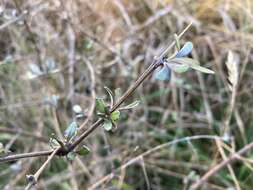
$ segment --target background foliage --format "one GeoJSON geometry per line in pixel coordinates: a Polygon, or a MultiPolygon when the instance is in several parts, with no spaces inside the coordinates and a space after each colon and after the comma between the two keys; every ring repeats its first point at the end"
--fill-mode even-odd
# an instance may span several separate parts
{"type": "MultiPolygon", "coordinates": [[[[191,56],[199,61],[202,65],[215,71],[215,75],[207,75],[192,70],[183,74],[173,74],[171,82],[155,81],[153,77],[148,78],[129,101],[141,100],[137,108],[122,113],[116,130],[110,133],[100,128],[85,141],[91,152],[88,156],[76,158],[72,163],[62,158],[55,158],[42,175],[36,189],[93,189],[149,189],[187,189],[190,182],[205,173],[222,159],[214,141],[206,140],[189,141],[158,150],[142,159],[131,163],[136,156],[161,144],[186,136],[201,135],[218,135],[227,121],[227,111],[231,103],[231,93],[227,79],[226,62],[229,49],[233,52],[234,58],[239,64],[240,74],[235,103],[227,135],[232,137],[232,149],[237,150],[253,140],[252,99],[252,60],[253,2],[249,0],[214,0],[198,1],[184,0],[180,1],[166,0],[92,0],[44,0],[8,1],[2,0],[0,6],[0,61],[0,139],[6,150],[17,153],[49,149],[49,139],[53,133],[63,132],[73,120],[75,114],[71,108],[75,105],[80,105],[88,119],[88,127],[96,117],[93,113],[95,105],[95,97],[106,97],[105,85],[113,90],[119,88],[124,92],[151,63],[154,57],[173,41],[173,34],[181,31],[190,22],[194,22],[191,28],[184,36],[180,42],[192,41],[195,46],[191,56]],[[127,167],[119,168],[127,163],[127,167]]],[[[0,165],[0,189],[23,189],[26,183],[25,175],[36,171],[46,158],[30,158],[0,165]]],[[[249,160],[237,162],[232,166],[241,189],[252,189],[252,169],[250,165],[252,153],[246,155],[249,160]]],[[[229,171],[225,167],[205,184],[204,189],[227,189],[235,186],[229,171]]],[[[224,152],[229,155],[229,151],[224,152]]]]}

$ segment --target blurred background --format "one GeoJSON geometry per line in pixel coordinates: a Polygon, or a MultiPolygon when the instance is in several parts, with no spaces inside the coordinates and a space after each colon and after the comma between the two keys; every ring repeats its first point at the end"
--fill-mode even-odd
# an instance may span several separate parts
{"type": "MultiPolygon", "coordinates": [[[[127,104],[140,99],[140,104],[132,110],[122,111],[117,130],[109,133],[100,127],[83,142],[92,152],[86,156],[78,156],[72,161],[57,157],[53,160],[43,173],[35,189],[62,190],[102,189],[121,190],[170,189],[188,189],[190,185],[227,156],[252,141],[253,129],[252,109],[253,103],[252,45],[253,41],[253,0],[247,0],[133,0],[1,0],[0,7],[0,139],[6,152],[19,153],[50,149],[49,140],[53,132],[59,137],[75,117],[73,110],[73,105],[80,105],[86,116],[78,120],[79,124],[86,122],[86,130],[97,118],[95,111],[95,97],[102,97],[109,101],[104,85],[113,90],[120,88],[123,93],[152,62],[152,58],[173,42],[175,33],[179,34],[192,21],[192,26],[180,40],[181,46],[187,41],[192,41],[195,46],[191,56],[199,61],[201,65],[215,71],[215,75],[210,75],[191,70],[182,74],[173,74],[170,82],[157,81],[151,76],[127,100],[127,104]],[[160,148],[158,146],[180,138],[198,135],[221,135],[221,128],[228,123],[229,133],[224,134],[229,140],[223,156],[219,153],[217,144],[214,140],[203,139],[178,143],[160,148]],[[235,104],[231,103],[231,94],[227,77],[226,61],[229,50],[233,52],[234,59],[239,65],[239,83],[236,91],[235,104]],[[157,148],[157,149],[144,157],[145,152],[157,148]],[[232,105],[233,113],[228,114],[232,105]]],[[[244,159],[232,165],[232,173],[226,166],[203,184],[202,189],[245,189],[252,189],[252,165],[253,152],[249,152],[244,159]]],[[[0,164],[0,190],[24,189],[27,183],[25,175],[36,172],[47,158],[43,157],[26,159],[0,164]]],[[[168,55],[173,53],[173,49],[168,55]]]]}

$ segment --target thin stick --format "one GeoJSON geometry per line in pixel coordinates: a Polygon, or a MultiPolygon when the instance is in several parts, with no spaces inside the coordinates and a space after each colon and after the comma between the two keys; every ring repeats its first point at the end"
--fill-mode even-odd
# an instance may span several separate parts
{"type": "Polygon", "coordinates": [[[33,175],[32,176],[32,182],[31,180],[27,186],[26,186],[25,190],[29,190],[32,186],[36,184],[38,179],[40,175],[44,170],[48,164],[53,158],[59,149],[60,148],[56,149],[55,149],[44,163],[37,172],[33,175]]]}
{"type": "Polygon", "coordinates": [[[42,151],[27,153],[18,154],[12,155],[1,157],[0,158],[0,163],[3,162],[13,161],[16,160],[24,158],[34,157],[47,156],[49,155],[54,151],[50,150],[48,151],[42,151]]]}
{"type": "Polygon", "coordinates": [[[118,170],[122,170],[135,163],[142,161],[143,158],[144,160],[144,157],[156,151],[172,145],[174,145],[183,142],[187,142],[193,140],[205,139],[214,140],[220,140],[224,139],[222,137],[207,135],[198,135],[196,136],[190,136],[177,139],[174,140],[157,146],[151,149],[150,149],[143,153],[133,158],[124,164],[120,167],[116,169],[111,173],[105,176],[100,180],[99,180],[94,184],[90,187],[89,186],[88,190],[94,190],[98,188],[102,183],[113,178],[118,170]]]}
{"type": "Polygon", "coordinates": [[[220,170],[228,164],[232,162],[238,158],[239,156],[244,154],[251,150],[253,147],[253,142],[250,143],[246,145],[241,149],[237,152],[236,152],[229,157],[210,169],[207,173],[203,175],[200,179],[191,186],[190,190],[196,189],[198,188],[212,176],[214,175],[220,170]]]}
{"type": "Polygon", "coordinates": [[[83,56],[83,60],[87,66],[87,67],[90,72],[90,78],[91,82],[90,80],[91,85],[90,83],[91,93],[91,98],[92,100],[91,105],[89,109],[89,112],[87,113],[87,117],[80,127],[79,128],[78,130],[80,131],[84,131],[83,130],[91,118],[95,108],[96,102],[96,101],[95,83],[96,83],[95,77],[95,73],[91,63],[87,57],[83,56]]]}
{"type": "Polygon", "coordinates": [[[0,132],[3,133],[15,134],[19,133],[22,136],[26,137],[30,137],[42,142],[46,142],[47,144],[48,140],[46,137],[38,135],[35,134],[30,132],[24,131],[20,129],[14,128],[0,127],[0,132]]]}
{"type": "MultiPolygon", "coordinates": [[[[135,82],[122,96],[115,104],[110,111],[111,113],[117,109],[118,109],[121,104],[140,86],[146,78],[154,72],[156,68],[157,68],[162,65],[162,60],[165,55],[175,44],[174,40],[161,54],[159,57],[154,59],[152,63],[143,73],[135,82]]],[[[64,156],[75,149],[83,140],[87,137],[98,127],[104,122],[104,119],[100,118],[89,128],[85,131],[72,143],[65,147],[59,148],[56,154],[60,156],[64,156]]],[[[27,153],[14,155],[0,158],[0,163],[2,162],[20,159],[29,157],[46,156],[51,155],[53,151],[40,151],[42,152],[27,153]]],[[[178,36],[179,38],[189,29],[192,24],[191,22],[178,36]]],[[[83,125],[81,125],[82,127],[83,129],[83,125]]]]}
{"type": "MultiPolygon", "coordinates": [[[[170,45],[170,46],[167,47],[159,57],[158,59],[160,59],[164,57],[173,46],[175,46],[175,43],[177,42],[173,41],[170,45]]],[[[178,36],[178,38],[181,38],[190,27],[191,27],[192,23],[191,21],[190,23],[178,36]]]]}
{"type": "MultiPolygon", "coordinates": [[[[237,190],[241,190],[240,186],[235,174],[233,169],[230,163],[229,164],[228,162],[227,167],[229,171],[233,181],[234,181],[236,189],[237,190]]],[[[225,155],[224,149],[223,149],[220,141],[218,140],[216,140],[216,143],[218,147],[218,149],[221,155],[223,160],[226,160],[227,158],[226,153],[225,155]]]]}

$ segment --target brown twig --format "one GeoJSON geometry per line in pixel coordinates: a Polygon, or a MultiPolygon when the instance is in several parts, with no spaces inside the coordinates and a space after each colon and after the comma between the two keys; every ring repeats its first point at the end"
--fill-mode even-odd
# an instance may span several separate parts
{"type": "Polygon", "coordinates": [[[242,155],[246,153],[252,149],[253,147],[253,141],[245,146],[237,152],[233,153],[232,155],[215,166],[213,167],[205,174],[196,182],[192,185],[190,189],[196,189],[198,188],[212,176],[215,174],[224,167],[228,164],[232,162],[242,155]]]}
{"type": "Polygon", "coordinates": [[[36,184],[39,177],[49,163],[53,158],[59,149],[60,148],[56,149],[50,154],[50,155],[46,161],[34,175],[29,175],[32,177],[30,182],[29,183],[26,187],[25,190],[29,190],[32,186],[36,184]]]}
{"type": "MultiPolygon", "coordinates": [[[[111,113],[120,107],[120,106],[143,82],[146,78],[152,74],[155,70],[157,68],[162,65],[163,59],[163,58],[168,52],[175,44],[174,40],[159,56],[160,57],[155,57],[153,62],[143,73],[135,82],[119,99],[114,105],[110,111],[110,113],[111,113]]],[[[69,144],[67,144],[63,147],[59,148],[55,154],[59,156],[64,156],[75,149],[79,144],[104,122],[104,119],[100,118],[89,128],[80,135],[73,143],[69,144]]],[[[55,151],[51,150],[48,150],[50,151],[44,151],[29,153],[18,154],[4,157],[0,158],[0,163],[3,162],[15,160],[23,158],[31,157],[46,156],[50,155],[55,151]]],[[[179,38],[183,36],[184,33],[188,30],[192,23],[190,23],[178,36],[179,38]]],[[[84,123],[79,127],[83,128],[84,126],[83,127],[84,123]]]]}
{"type": "Polygon", "coordinates": [[[0,132],[3,133],[15,134],[19,133],[22,136],[26,137],[30,137],[42,142],[48,142],[48,138],[38,135],[25,131],[22,131],[24,130],[13,128],[15,129],[4,127],[0,127],[0,132]]]}
{"type": "Polygon", "coordinates": [[[47,150],[49,151],[40,151],[36,152],[26,153],[11,155],[0,157],[0,163],[3,162],[13,161],[16,160],[24,158],[35,157],[46,156],[50,155],[53,151],[51,150],[47,150]]]}

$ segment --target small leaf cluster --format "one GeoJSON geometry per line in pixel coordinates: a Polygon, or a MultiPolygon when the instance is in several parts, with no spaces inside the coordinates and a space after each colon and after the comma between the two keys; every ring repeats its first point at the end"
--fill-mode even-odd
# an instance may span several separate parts
{"type": "Polygon", "coordinates": [[[56,68],[56,64],[54,59],[52,58],[47,58],[43,63],[42,68],[38,66],[39,65],[33,63],[29,65],[29,70],[26,75],[26,78],[31,79],[32,79],[51,73],[55,73],[59,71],[60,70],[56,68]]]}
{"type": "Polygon", "coordinates": [[[69,161],[73,161],[77,155],[84,156],[88,155],[90,152],[90,148],[84,145],[82,147],[75,151],[72,151],[67,154],[67,156],[66,156],[69,161]]]}
{"type": "Polygon", "coordinates": [[[115,112],[110,113],[110,107],[106,105],[103,99],[99,98],[97,98],[96,101],[96,108],[98,112],[98,115],[104,119],[105,120],[103,126],[104,129],[108,131],[109,131],[116,128],[117,127],[116,123],[117,121],[120,117],[120,111],[118,110],[113,111],[115,112]]]}
{"type": "Polygon", "coordinates": [[[112,112],[110,110],[112,109],[115,100],[116,102],[121,95],[120,89],[116,89],[114,94],[108,87],[104,87],[108,94],[110,99],[110,105],[107,105],[104,100],[103,98],[96,98],[96,108],[98,116],[104,119],[103,128],[107,131],[113,130],[117,129],[117,122],[120,118],[121,112],[119,111],[123,110],[132,109],[137,106],[138,106],[139,102],[140,101],[135,101],[130,104],[127,105],[119,108],[116,110],[112,112]]]}
{"type": "Polygon", "coordinates": [[[171,72],[173,71],[177,73],[182,73],[186,72],[190,68],[191,68],[198,71],[209,74],[213,74],[215,73],[211,70],[201,66],[200,65],[198,61],[194,59],[186,57],[187,56],[191,53],[193,49],[193,45],[192,42],[186,42],[182,48],[180,46],[179,40],[177,36],[175,34],[175,40],[178,51],[175,52],[170,58],[166,58],[164,57],[162,61],[162,67],[160,70],[155,73],[155,79],[165,81],[169,81],[171,77],[171,72]]]}
{"type": "MultiPolygon", "coordinates": [[[[82,106],[75,104],[72,109],[75,114],[75,119],[68,125],[64,132],[64,141],[59,140],[53,133],[49,143],[52,149],[56,149],[61,147],[64,148],[68,147],[68,146],[76,136],[78,131],[79,125],[77,121],[75,120],[77,118],[83,117],[84,115],[83,111],[81,107],[82,106]]],[[[90,150],[87,146],[83,145],[83,146],[76,150],[69,152],[66,156],[67,160],[71,161],[75,159],[76,155],[84,156],[88,154],[89,154],[90,150]]]]}

